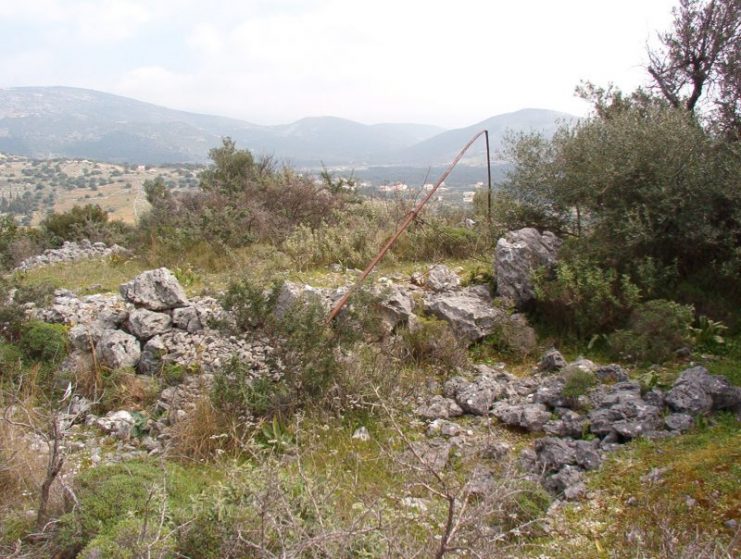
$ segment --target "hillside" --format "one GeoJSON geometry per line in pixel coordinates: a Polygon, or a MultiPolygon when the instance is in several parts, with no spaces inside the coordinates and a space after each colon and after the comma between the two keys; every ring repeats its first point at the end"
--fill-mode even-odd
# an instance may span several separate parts
{"type": "MultiPolygon", "coordinates": [[[[554,128],[556,120],[573,117],[552,111],[532,109],[496,116],[469,127],[447,131],[432,125],[407,123],[386,123],[369,125],[331,116],[305,118],[290,124],[263,126],[235,119],[174,110],[120,96],[89,90],[64,87],[22,87],[0,90],[0,152],[36,158],[84,158],[102,161],[152,164],[175,163],[205,163],[208,159],[208,150],[219,144],[222,137],[231,136],[240,147],[301,166],[409,164],[423,166],[446,163],[474,132],[486,126],[491,130],[493,145],[498,146],[506,130],[539,130],[549,134],[554,128]]],[[[472,162],[483,150],[479,145],[473,152],[472,162]]]]}
{"type": "MultiPolygon", "coordinates": [[[[477,132],[485,129],[489,131],[492,157],[496,156],[496,150],[500,148],[507,132],[541,132],[550,138],[560,122],[572,122],[577,119],[572,115],[550,110],[529,108],[492,117],[467,127],[444,132],[390,155],[394,162],[410,164],[442,164],[450,161],[466,142],[477,132]]],[[[485,143],[481,141],[474,145],[467,154],[466,161],[473,163],[482,163],[485,152],[485,143]]]]}

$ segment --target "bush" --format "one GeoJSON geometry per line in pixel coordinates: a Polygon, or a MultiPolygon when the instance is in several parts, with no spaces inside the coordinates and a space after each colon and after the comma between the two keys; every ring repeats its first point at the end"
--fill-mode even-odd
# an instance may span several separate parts
{"type": "Polygon", "coordinates": [[[608,336],[608,344],[612,353],[623,359],[648,363],[659,363],[672,359],[675,351],[691,342],[691,326],[694,314],[694,308],[666,300],[651,300],[637,307],[631,314],[627,329],[617,331],[608,336]]]}
{"type": "Polygon", "coordinates": [[[578,398],[578,397],[586,394],[598,382],[596,376],[590,372],[577,369],[569,374],[566,378],[562,394],[568,398],[578,398]]]}
{"type": "Polygon", "coordinates": [[[606,269],[591,261],[577,257],[557,263],[553,278],[542,271],[535,276],[535,288],[537,300],[536,312],[544,322],[561,333],[583,339],[598,334],[606,333],[624,324],[630,311],[640,301],[640,291],[627,274],[620,274],[614,269],[606,269]]]}
{"type": "MultiPolygon", "coordinates": [[[[117,557],[126,558],[141,543],[130,540],[133,518],[138,522],[148,521],[153,530],[157,530],[163,505],[169,512],[163,530],[171,531],[173,514],[185,507],[192,496],[198,494],[206,485],[206,471],[196,476],[193,471],[171,464],[165,467],[145,462],[129,461],[124,464],[109,464],[83,471],[76,477],[74,489],[79,505],[60,518],[54,544],[64,556],[74,556],[94,540],[102,549],[112,549],[116,543],[133,546],[119,550],[117,557]]],[[[151,537],[153,532],[144,532],[151,537]]]]}
{"type": "Polygon", "coordinates": [[[75,206],[67,212],[59,213],[52,212],[43,219],[40,225],[50,239],[57,244],[67,240],[80,240],[84,238],[89,238],[89,234],[96,227],[108,223],[108,214],[98,205],[88,204],[84,206],[75,206]]]}
{"type": "Polygon", "coordinates": [[[66,356],[68,348],[67,326],[57,324],[51,324],[40,321],[31,321],[23,325],[19,342],[19,346],[25,357],[30,360],[37,360],[52,363],[58,363],[66,356]]]}

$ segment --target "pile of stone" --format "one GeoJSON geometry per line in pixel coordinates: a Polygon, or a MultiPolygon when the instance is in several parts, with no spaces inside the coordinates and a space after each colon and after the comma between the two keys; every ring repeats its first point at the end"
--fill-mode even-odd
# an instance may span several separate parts
{"type": "Polygon", "coordinates": [[[536,375],[519,378],[504,371],[481,365],[475,366],[473,378],[455,377],[446,382],[439,394],[422,403],[416,410],[416,414],[439,427],[442,423],[449,432],[458,432],[457,426],[446,423],[451,419],[465,414],[494,417],[503,425],[517,430],[546,434],[520,456],[523,467],[538,478],[546,489],[569,500],[584,494],[583,473],[600,466],[604,453],[615,450],[622,444],[638,437],[659,438],[675,435],[691,428],[697,416],[723,410],[741,413],[741,388],[732,386],[726,378],[710,375],[704,367],[696,366],[685,370],[667,393],[656,388],[643,393],[639,383],[630,380],[626,371],[617,365],[599,366],[583,358],[570,364],[557,352],[552,350],[544,355],[536,375]],[[571,378],[578,374],[590,377],[595,386],[585,388],[582,394],[575,394],[566,389],[571,378]]]}
{"type": "Polygon", "coordinates": [[[49,322],[56,322],[70,325],[69,337],[74,350],[68,361],[69,367],[79,363],[88,363],[94,357],[97,363],[112,369],[130,367],[143,374],[156,374],[168,363],[212,373],[234,357],[249,365],[256,377],[269,374],[267,359],[272,348],[262,339],[247,340],[222,334],[214,325],[232,320],[215,299],[208,297],[196,297],[189,299],[173,274],[165,268],[145,272],[120,287],[121,296],[105,294],[78,297],[68,290],[57,290],[52,307],[32,311],[34,317],[49,322]]]}
{"type": "Polygon", "coordinates": [[[109,246],[101,242],[92,243],[86,239],[79,242],[65,241],[62,247],[55,249],[47,249],[41,254],[30,257],[22,261],[15,269],[15,271],[28,271],[40,267],[61,263],[73,262],[90,259],[99,259],[108,257],[114,255],[124,255],[128,254],[127,249],[116,244],[109,246]]]}

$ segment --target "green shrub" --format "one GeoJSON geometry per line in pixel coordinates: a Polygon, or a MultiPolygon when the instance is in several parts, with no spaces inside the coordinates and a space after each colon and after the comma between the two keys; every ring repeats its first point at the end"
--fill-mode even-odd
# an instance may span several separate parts
{"type": "Polygon", "coordinates": [[[96,228],[108,222],[108,214],[98,205],[89,204],[82,206],[75,206],[66,212],[60,213],[51,213],[44,218],[40,225],[50,239],[59,244],[63,241],[70,240],[78,240],[97,236],[91,234],[96,228]]]}
{"type": "Polygon", "coordinates": [[[591,372],[580,370],[575,370],[567,376],[562,393],[568,398],[577,398],[580,396],[587,394],[590,388],[591,388],[597,384],[596,376],[591,372]]]}
{"type": "MultiPolygon", "coordinates": [[[[75,479],[74,489],[79,505],[61,517],[54,543],[65,556],[74,556],[95,539],[103,549],[112,549],[116,542],[123,543],[131,542],[132,519],[141,522],[147,521],[155,532],[148,532],[150,538],[156,531],[163,505],[168,511],[164,528],[168,531],[172,529],[172,518],[189,503],[191,496],[198,494],[205,488],[207,472],[198,473],[172,464],[165,466],[147,462],[130,461],[120,464],[109,464],[83,471],[75,479]]],[[[125,558],[130,550],[122,549],[117,557],[125,558]]]]}
{"type": "Polygon", "coordinates": [[[552,277],[543,271],[535,275],[536,310],[541,319],[549,326],[559,332],[585,339],[596,334],[606,333],[623,324],[632,309],[640,300],[640,291],[626,274],[621,275],[616,270],[602,268],[594,262],[577,257],[559,262],[552,277]]]}
{"type": "Polygon", "coordinates": [[[68,346],[67,327],[59,324],[51,324],[40,321],[29,321],[23,325],[19,342],[19,346],[25,357],[30,360],[37,360],[52,363],[60,362],[67,354],[68,346]]]}
{"type": "Polygon", "coordinates": [[[0,341],[0,384],[10,380],[15,380],[18,375],[22,370],[22,353],[18,347],[14,345],[0,341]]]}
{"type": "Polygon", "coordinates": [[[161,526],[158,518],[153,510],[152,517],[148,521],[138,518],[125,518],[114,525],[110,530],[95,537],[86,545],[79,555],[80,559],[141,559],[147,557],[155,557],[159,559],[174,559],[176,555],[176,540],[169,523],[161,526]]]}
{"type": "Polygon", "coordinates": [[[635,308],[631,314],[627,329],[616,331],[608,336],[608,345],[615,356],[625,359],[640,362],[660,363],[672,358],[675,351],[691,342],[691,328],[694,312],[693,307],[666,300],[651,300],[635,308]]]}
{"type": "Polygon", "coordinates": [[[267,326],[281,288],[281,283],[275,283],[269,292],[248,279],[244,279],[230,284],[221,299],[221,303],[224,308],[232,312],[238,329],[242,331],[246,331],[267,326]]]}

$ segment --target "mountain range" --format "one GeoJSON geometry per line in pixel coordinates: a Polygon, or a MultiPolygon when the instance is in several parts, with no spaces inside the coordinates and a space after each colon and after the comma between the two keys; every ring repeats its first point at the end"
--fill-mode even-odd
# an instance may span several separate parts
{"type": "MultiPolygon", "coordinates": [[[[219,145],[222,137],[231,136],[239,146],[260,154],[270,155],[298,166],[335,165],[403,165],[424,166],[446,164],[474,133],[484,128],[489,130],[494,150],[499,146],[505,131],[539,131],[551,135],[558,122],[576,119],[571,115],[543,109],[527,109],[495,116],[465,128],[450,130],[427,124],[391,123],[368,125],[336,117],[310,117],[285,125],[264,126],[236,119],[175,110],[128,98],[92,90],[66,87],[19,87],[0,90],[0,151],[35,158],[84,158],[105,161],[150,164],[173,163],[202,163],[207,161],[209,149],[219,145]]],[[[478,142],[468,159],[471,164],[480,162],[485,144],[478,142]]]]}

